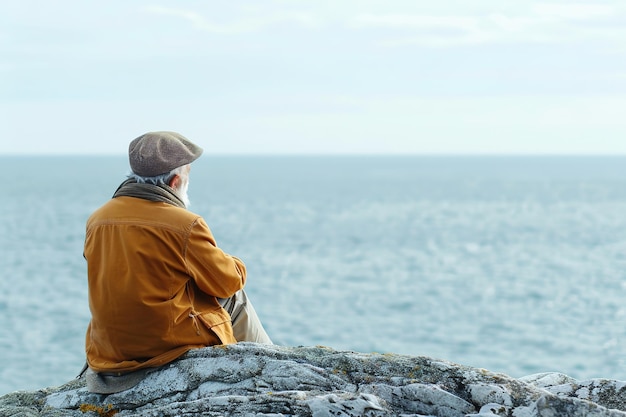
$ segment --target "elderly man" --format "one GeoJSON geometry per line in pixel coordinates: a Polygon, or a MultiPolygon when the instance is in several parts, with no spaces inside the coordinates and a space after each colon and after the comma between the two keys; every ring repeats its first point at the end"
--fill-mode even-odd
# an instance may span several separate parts
{"type": "Polygon", "coordinates": [[[152,370],[170,362],[191,349],[240,341],[271,343],[243,289],[246,279],[246,268],[241,260],[222,251],[202,217],[187,210],[190,164],[202,155],[202,149],[176,132],[149,132],[135,139],[129,144],[129,160],[132,173],[120,186],[111,199],[91,215],[87,223],[84,253],[88,269],[89,304],[92,316],[86,333],[87,386],[90,391],[101,393],[117,392],[133,386],[152,370]]]}

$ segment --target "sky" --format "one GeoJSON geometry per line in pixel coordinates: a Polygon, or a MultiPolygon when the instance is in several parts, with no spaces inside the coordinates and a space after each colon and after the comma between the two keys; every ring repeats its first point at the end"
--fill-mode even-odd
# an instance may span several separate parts
{"type": "Polygon", "coordinates": [[[175,130],[203,147],[208,154],[626,154],[626,3],[621,0],[541,1],[310,0],[203,1],[129,0],[0,0],[0,155],[31,154],[124,154],[131,140],[147,131],[175,130]]]}

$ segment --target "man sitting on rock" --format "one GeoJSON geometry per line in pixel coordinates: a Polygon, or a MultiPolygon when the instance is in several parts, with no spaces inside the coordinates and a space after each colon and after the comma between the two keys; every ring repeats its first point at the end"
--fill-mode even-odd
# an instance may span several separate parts
{"type": "Polygon", "coordinates": [[[222,251],[202,217],[187,210],[190,164],[202,155],[202,149],[176,132],[149,132],[135,139],[129,144],[129,160],[132,173],[120,186],[110,200],[92,214],[87,222],[84,254],[88,269],[89,306],[92,316],[86,333],[87,387],[91,392],[110,393],[122,391],[135,385],[150,371],[172,361],[191,349],[240,341],[271,343],[243,289],[246,279],[246,268],[241,260],[222,251]]]}

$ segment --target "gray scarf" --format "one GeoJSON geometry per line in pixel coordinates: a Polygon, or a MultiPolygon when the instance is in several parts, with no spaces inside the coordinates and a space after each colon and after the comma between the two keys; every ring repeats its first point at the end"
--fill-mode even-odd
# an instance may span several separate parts
{"type": "Polygon", "coordinates": [[[122,196],[126,196],[140,198],[151,201],[168,203],[181,208],[186,208],[185,205],[173,188],[164,184],[155,185],[146,183],[139,183],[134,179],[130,178],[122,183],[115,192],[112,198],[116,198],[122,196]]]}

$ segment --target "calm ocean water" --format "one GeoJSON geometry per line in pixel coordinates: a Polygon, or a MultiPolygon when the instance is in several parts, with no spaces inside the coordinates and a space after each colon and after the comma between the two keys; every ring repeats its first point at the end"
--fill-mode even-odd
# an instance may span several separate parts
{"type": "MultiPolygon", "coordinates": [[[[190,187],[191,209],[205,217],[222,249],[244,259],[249,269],[248,291],[272,339],[282,345],[321,345],[364,352],[387,352],[432,356],[517,377],[555,370],[579,379],[599,377],[626,380],[626,157],[203,157],[193,165],[190,187]]],[[[85,221],[91,212],[108,199],[128,171],[126,157],[4,157],[0,158],[6,176],[0,214],[0,393],[58,385],[75,377],[83,363],[84,332],[89,319],[82,248],[85,221]]]]}

